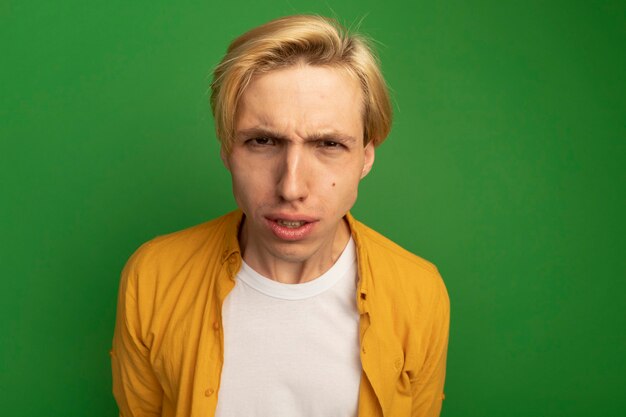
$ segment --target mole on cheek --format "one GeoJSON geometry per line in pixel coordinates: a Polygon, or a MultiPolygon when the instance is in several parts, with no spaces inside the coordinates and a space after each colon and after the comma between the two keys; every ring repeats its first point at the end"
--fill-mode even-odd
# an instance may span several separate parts
{"type": "Polygon", "coordinates": [[[336,183],[334,182],[333,181],[332,186],[335,187],[336,183]]]}

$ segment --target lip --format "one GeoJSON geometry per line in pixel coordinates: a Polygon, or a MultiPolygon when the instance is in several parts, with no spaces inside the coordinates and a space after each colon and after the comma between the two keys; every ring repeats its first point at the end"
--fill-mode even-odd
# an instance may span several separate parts
{"type": "Polygon", "coordinates": [[[308,223],[312,223],[317,221],[318,219],[314,217],[301,214],[277,213],[264,216],[268,219],[272,221],[280,220],[295,221],[304,221],[308,223]]]}
{"type": "Polygon", "coordinates": [[[269,228],[277,239],[288,241],[296,241],[303,240],[311,234],[319,220],[309,216],[293,214],[277,214],[264,217],[269,228]],[[296,221],[302,221],[306,222],[302,226],[295,228],[291,228],[280,225],[277,221],[279,220],[296,221]]]}

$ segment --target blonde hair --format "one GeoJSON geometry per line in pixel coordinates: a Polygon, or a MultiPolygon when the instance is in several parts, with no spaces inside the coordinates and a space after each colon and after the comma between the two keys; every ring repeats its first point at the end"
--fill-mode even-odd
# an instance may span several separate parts
{"type": "Polygon", "coordinates": [[[383,142],[391,130],[392,110],[388,90],[380,69],[378,61],[368,41],[360,35],[352,34],[334,19],[312,15],[294,15],[276,19],[253,29],[236,38],[229,46],[226,54],[214,71],[211,87],[211,103],[217,136],[225,150],[229,151],[234,135],[237,106],[238,102],[246,87],[254,75],[301,63],[318,66],[326,66],[342,68],[360,81],[363,95],[364,144],[372,142],[375,147],[383,142]]]}

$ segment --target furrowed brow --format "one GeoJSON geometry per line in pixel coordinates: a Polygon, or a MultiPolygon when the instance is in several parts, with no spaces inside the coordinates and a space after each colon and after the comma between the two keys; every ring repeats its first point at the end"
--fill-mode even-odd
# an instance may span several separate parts
{"type": "MultiPolygon", "coordinates": [[[[275,139],[288,141],[288,137],[276,131],[262,127],[251,127],[253,128],[243,129],[236,132],[236,137],[240,139],[258,137],[266,137],[275,139]]],[[[358,141],[355,137],[339,132],[331,131],[326,132],[320,132],[309,135],[306,139],[308,141],[334,141],[349,144],[353,144],[358,141]]]]}
{"type": "Polygon", "coordinates": [[[265,137],[275,139],[286,140],[285,136],[275,131],[266,128],[258,127],[254,127],[252,128],[240,130],[236,132],[236,137],[240,138],[265,137]]]}
{"type": "Polygon", "coordinates": [[[352,136],[338,132],[332,132],[315,133],[307,137],[307,139],[313,141],[317,140],[328,141],[332,141],[344,143],[349,144],[353,144],[357,142],[356,138],[352,136]]]}

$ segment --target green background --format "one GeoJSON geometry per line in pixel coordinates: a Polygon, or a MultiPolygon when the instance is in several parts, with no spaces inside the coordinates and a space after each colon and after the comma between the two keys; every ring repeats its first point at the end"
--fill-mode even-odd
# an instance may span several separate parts
{"type": "Polygon", "coordinates": [[[305,11],[337,16],[349,24],[361,21],[361,30],[375,38],[394,98],[395,124],[389,140],[379,149],[374,170],[362,184],[355,216],[440,267],[451,297],[452,317],[444,416],[618,416],[626,409],[625,219],[626,107],[626,6],[624,2],[542,1],[339,1],[314,3],[294,0],[218,2],[198,1],[5,1],[0,2],[0,152],[1,196],[0,411],[5,416],[115,416],[108,351],[113,329],[119,273],[128,256],[145,240],[216,217],[234,208],[228,176],[219,159],[207,97],[209,74],[232,38],[251,27],[281,15],[305,11]]]}

